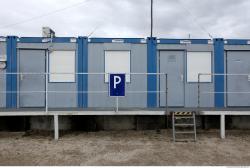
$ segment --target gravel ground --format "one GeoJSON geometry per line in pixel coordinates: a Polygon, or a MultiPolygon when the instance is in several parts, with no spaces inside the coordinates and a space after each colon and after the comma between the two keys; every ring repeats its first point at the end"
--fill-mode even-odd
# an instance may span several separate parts
{"type": "Polygon", "coordinates": [[[0,165],[87,165],[161,165],[243,165],[250,165],[250,131],[227,131],[227,137],[224,141],[219,138],[219,133],[215,131],[198,132],[198,140],[196,143],[192,142],[184,143],[175,143],[171,142],[171,132],[163,129],[160,134],[155,131],[116,131],[83,133],[73,132],[65,134],[61,137],[59,141],[54,141],[51,135],[46,135],[34,133],[27,135],[20,133],[0,132],[0,165]]]}

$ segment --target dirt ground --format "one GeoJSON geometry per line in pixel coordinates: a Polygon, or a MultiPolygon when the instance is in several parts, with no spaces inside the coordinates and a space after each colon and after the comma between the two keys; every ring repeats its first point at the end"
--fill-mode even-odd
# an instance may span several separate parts
{"type": "Polygon", "coordinates": [[[215,131],[198,132],[198,141],[185,143],[181,142],[175,143],[171,142],[171,134],[170,130],[162,130],[160,134],[155,131],[117,131],[82,133],[77,132],[64,134],[59,141],[54,141],[52,135],[45,135],[34,133],[27,135],[20,133],[0,132],[0,165],[250,165],[250,131],[227,131],[227,137],[224,141],[219,138],[219,132],[215,131]]]}

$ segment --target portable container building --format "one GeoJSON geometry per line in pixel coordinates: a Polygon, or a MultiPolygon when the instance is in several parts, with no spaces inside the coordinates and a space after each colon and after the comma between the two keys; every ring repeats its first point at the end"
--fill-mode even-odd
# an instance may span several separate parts
{"type": "Polygon", "coordinates": [[[0,106],[3,111],[7,109],[19,109],[30,108],[39,110],[47,107],[52,109],[75,110],[100,110],[114,108],[117,102],[121,109],[160,109],[168,107],[176,109],[189,110],[208,109],[212,110],[225,109],[236,107],[250,107],[250,41],[233,39],[184,39],[140,38],[108,38],[64,37],[47,38],[41,37],[23,37],[9,36],[0,38],[0,106]],[[126,97],[120,97],[119,101],[114,97],[109,97],[108,88],[109,78],[108,73],[126,73],[126,97]]]}

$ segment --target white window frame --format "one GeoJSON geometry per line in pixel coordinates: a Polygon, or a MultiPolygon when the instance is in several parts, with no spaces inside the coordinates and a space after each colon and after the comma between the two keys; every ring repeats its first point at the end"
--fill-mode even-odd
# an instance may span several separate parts
{"type": "Polygon", "coordinates": [[[76,51],[74,50],[56,50],[49,53],[49,73],[52,73],[50,74],[49,75],[49,82],[52,83],[75,83],[76,81],[76,74],[75,76],[76,68],[76,51]],[[65,58],[70,56],[72,56],[72,60],[69,60],[65,58]],[[66,67],[67,68],[68,68],[67,70],[63,71],[62,69],[66,67]],[[65,74],[52,74],[54,73],[67,73],[65,74]],[[63,62],[62,63],[64,57],[66,60],[63,62]],[[63,63],[66,65],[61,65],[59,64],[63,63]],[[72,68],[68,67],[72,65],[72,68]],[[68,63],[70,63],[72,64],[68,65],[68,63]],[[55,65],[59,65],[58,67],[55,65]],[[56,60],[53,60],[54,59],[56,60]]]}
{"type": "MultiPolygon", "coordinates": [[[[125,73],[126,75],[125,74],[125,79],[126,83],[130,83],[131,79],[131,74],[130,76],[131,70],[131,51],[129,50],[105,50],[104,53],[104,69],[105,73],[108,73],[106,74],[105,74],[104,78],[104,82],[107,83],[109,82],[109,74],[113,73],[117,73],[117,74],[121,73],[125,73]],[[127,59],[127,64],[129,64],[128,66],[130,67],[125,70],[120,70],[116,71],[108,70],[111,69],[106,66],[108,66],[107,63],[107,58],[106,56],[108,55],[105,55],[109,52],[127,52],[129,56],[128,61],[127,59]]],[[[118,55],[117,57],[119,57],[118,55]]]]}
{"type": "Polygon", "coordinates": [[[189,51],[187,52],[186,61],[186,71],[187,69],[186,75],[186,79],[187,83],[197,83],[198,81],[198,74],[211,74],[209,75],[200,75],[200,83],[211,83],[212,81],[212,74],[211,76],[213,64],[212,63],[213,58],[212,57],[212,52],[210,51],[189,51]],[[206,68],[202,70],[198,68],[206,68]],[[209,58],[205,58],[206,55],[209,58]],[[202,61],[204,62],[199,62],[202,61]]]}

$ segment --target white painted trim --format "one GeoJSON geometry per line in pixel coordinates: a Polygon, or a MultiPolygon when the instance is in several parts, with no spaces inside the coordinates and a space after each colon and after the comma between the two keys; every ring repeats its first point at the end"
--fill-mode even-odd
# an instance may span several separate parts
{"type": "MultiPolygon", "coordinates": [[[[87,111],[48,111],[48,113],[47,113],[44,111],[12,111],[0,112],[0,116],[39,116],[52,115],[50,116],[57,115],[82,115],[128,115],[167,115],[166,111],[162,110],[135,110],[117,111],[119,112],[108,110],[92,110],[94,111],[89,110],[87,111]]],[[[199,111],[201,112],[197,112],[196,115],[233,115],[237,116],[244,115],[250,115],[250,111],[199,111]]]]}
{"type": "Polygon", "coordinates": [[[237,116],[244,115],[250,115],[250,111],[203,111],[199,112],[199,115],[233,115],[237,116]]]}
{"type": "Polygon", "coordinates": [[[29,112],[21,111],[16,111],[18,112],[12,111],[4,112],[0,112],[0,116],[39,116],[52,115],[50,116],[57,115],[94,115],[166,115],[166,112],[164,111],[146,111],[140,110],[142,111],[117,111],[119,112],[113,111],[48,111],[48,113],[44,112],[33,111],[29,112]]]}

